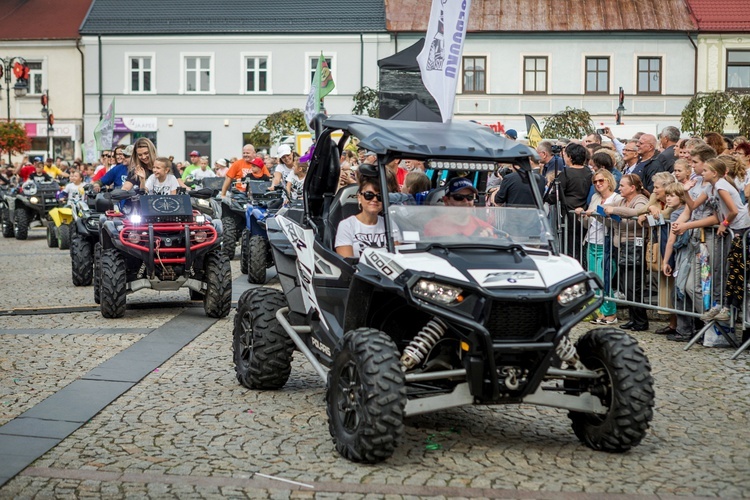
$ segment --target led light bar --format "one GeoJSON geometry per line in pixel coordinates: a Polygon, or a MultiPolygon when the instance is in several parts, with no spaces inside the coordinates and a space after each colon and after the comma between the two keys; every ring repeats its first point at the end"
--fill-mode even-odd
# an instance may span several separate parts
{"type": "Polygon", "coordinates": [[[497,164],[494,162],[468,161],[438,160],[429,160],[428,163],[429,168],[440,170],[453,170],[476,171],[485,171],[489,172],[495,170],[497,164]]]}

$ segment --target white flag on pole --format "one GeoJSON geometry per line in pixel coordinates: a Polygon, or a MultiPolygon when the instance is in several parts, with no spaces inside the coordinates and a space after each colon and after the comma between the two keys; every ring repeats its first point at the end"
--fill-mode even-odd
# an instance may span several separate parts
{"type": "Polygon", "coordinates": [[[432,0],[432,6],[424,48],[417,57],[422,79],[426,88],[435,99],[440,109],[443,122],[449,121],[452,117],[457,84],[460,77],[459,71],[468,21],[471,0],[432,0]]]}

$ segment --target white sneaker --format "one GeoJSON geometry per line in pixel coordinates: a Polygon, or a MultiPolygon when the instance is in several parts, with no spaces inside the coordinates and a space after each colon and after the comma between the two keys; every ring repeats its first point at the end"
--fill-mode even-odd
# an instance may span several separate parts
{"type": "Polygon", "coordinates": [[[712,320],[719,314],[722,309],[718,306],[713,306],[710,310],[706,312],[702,315],[700,317],[701,320],[706,321],[712,320]]]}

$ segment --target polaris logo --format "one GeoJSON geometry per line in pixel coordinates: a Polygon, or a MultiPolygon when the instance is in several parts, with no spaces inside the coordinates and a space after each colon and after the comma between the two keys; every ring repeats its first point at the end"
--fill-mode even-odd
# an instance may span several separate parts
{"type": "Polygon", "coordinates": [[[516,283],[522,280],[534,280],[537,276],[535,272],[523,271],[506,271],[500,272],[491,273],[486,275],[484,280],[484,284],[505,281],[509,283],[516,283]]]}
{"type": "Polygon", "coordinates": [[[330,357],[331,356],[331,352],[330,348],[321,342],[317,339],[313,337],[311,339],[314,348],[325,354],[330,357]]]}

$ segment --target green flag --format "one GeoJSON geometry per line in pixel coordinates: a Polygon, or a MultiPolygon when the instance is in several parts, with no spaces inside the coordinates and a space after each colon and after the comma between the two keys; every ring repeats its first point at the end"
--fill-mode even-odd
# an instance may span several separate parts
{"type": "Polygon", "coordinates": [[[317,62],[316,70],[312,81],[304,113],[306,121],[309,127],[312,120],[320,111],[321,100],[332,91],[335,87],[331,72],[326,62],[322,52],[317,62]]]}

